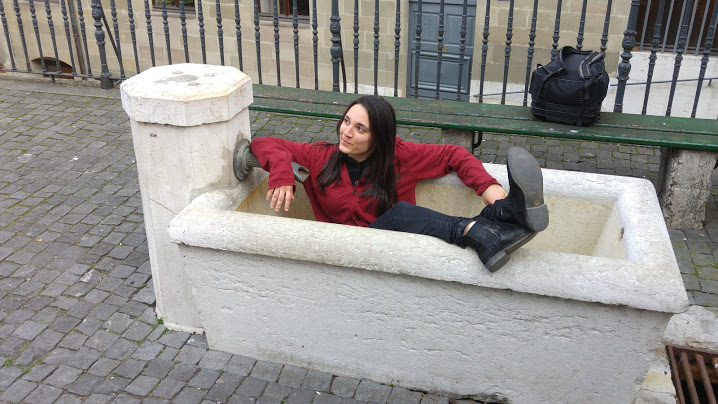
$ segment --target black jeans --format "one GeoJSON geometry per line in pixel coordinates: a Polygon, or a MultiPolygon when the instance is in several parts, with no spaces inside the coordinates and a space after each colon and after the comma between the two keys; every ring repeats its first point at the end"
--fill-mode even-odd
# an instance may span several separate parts
{"type": "MultiPolygon", "coordinates": [[[[407,202],[399,202],[383,214],[368,227],[373,228],[433,236],[441,239],[449,243],[464,247],[463,236],[463,230],[470,222],[476,220],[471,218],[450,216],[427,208],[413,205],[407,202]]],[[[494,221],[505,221],[511,218],[502,217],[501,209],[504,199],[497,201],[493,204],[486,206],[478,216],[494,221]]]]}

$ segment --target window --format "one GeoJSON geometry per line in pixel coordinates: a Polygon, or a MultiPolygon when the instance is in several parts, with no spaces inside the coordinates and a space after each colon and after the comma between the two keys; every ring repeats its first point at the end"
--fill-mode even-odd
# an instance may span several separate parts
{"type": "Polygon", "coordinates": [[[179,11],[180,7],[180,2],[184,3],[185,11],[195,11],[195,5],[194,0],[153,0],[153,8],[158,9],[162,9],[162,1],[164,1],[167,10],[179,11]]]}
{"type": "MultiPolygon", "coordinates": [[[[277,13],[279,17],[289,18],[293,18],[293,0],[276,0],[277,6],[277,13]]],[[[265,16],[273,16],[274,10],[274,0],[258,0],[260,13],[265,16]]],[[[309,0],[296,0],[297,8],[297,15],[306,19],[309,15],[309,0]]]]}
{"type": "MultiPolygon", "coordinates": [[[[663,15],[658,16],[659,6],[662,0],[641,0],[638,13],[636,42],[642,51],[651,49],[656,23],[661,22],[660,36],[658,47],[658,52],[674,52],[678,42],[682,23],[681,17],[688,23],[689,29],[685,52],[695,53],[702,52],[708,31],[713,8],[716,7],[716,2],[707,0],[694,0],[692,10],[687,10],[688,1],[664,0],[664,6],[663,15]]],[[[716,46],[713,46],[713,53],[716,54],[716,46]]]]}

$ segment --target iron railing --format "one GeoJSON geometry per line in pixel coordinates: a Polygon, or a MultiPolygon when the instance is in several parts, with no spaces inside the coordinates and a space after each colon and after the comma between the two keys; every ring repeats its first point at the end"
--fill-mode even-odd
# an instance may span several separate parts
{"type": "MultiPolygon", "coordinates": [[[[245,52],[252,39],[242,38],[242,12],[252,11],[256,59],[249,71],[263,84],[262,45],[273,45],[275,57],[274,72],[277,87],[282,85],[282,67],[289,63],[280,56],[282,26],[291,23],[294,55],[294,86],[319,89],[322,65],[332,65],[332,91],[347,91],[345,63],[352,63],[343,50],[341,19],[353,17],[353,90],[357,93],[361,84],[359,71],[373,61],[373,93],[379,93],[380,45],[393,42],[393,95],[398,96],[401,89],[408,96],[419,97],[419,74],[425,52],[421,47],[428,34],[437,39],[435,96],[437,100],[448,79],[442,74],[445,41],[450,30],[457,30],[460,38],[458,72],[455,98],[461,100],[464,70],[472,68],[465,56],[467,39],[472,31],[467,24],[469,1],[463,0],[461,22],[458,26],[446,26],[444,12],[445,0],[416,0],[415,26],[408,28],[402,20],[401,0],[396,1],[393,35],[381,32],[379,0],[373,0],[373,59],[370,63],[360,56],[359,0],[345,4],[341,15],[339,0],[331,0],[329,33],[319,31],[317,1],[312,0],[310,8],[314,82],[312,87],[300,73],[300,44],[297,0],[292,0],[292,14],[283,18],[278,13],[276,0],[272,0],[272,15],[260,14],[259,0],[250,2],[234,0],[234,32],[236,49],[225,48],[225,23],[222,11],[228,0],[214,0],[215,26],[208,33],[204,13],[211,13],[212,6],[196,0],[196,12],[188,15],[182,0],[177,11],[168,10],[165,1],[159,0],[159,7],[144,0],[144,24],[135,24],[135,2],[128,0],[126,9],[119,10],[114,0],[108,0],[112,24],[111,30],[101,0],[91,0],[91,13],[94,24],[95,43],[89,42],[84,13],[88,10],[81,0],[59,0],[59,12],[54,0],[44,0],[46,20],[41,22],[35,8],[35,0],[27,0],[27,7],[18,0],[0,0],[0,15],[10,66],[3,66],[0,71],[41,74],[52,79],[69,77],[99,80],[104,89],[127,77],[121,49],[130,45],[121,43],[121,28],[130,28],[135,74],[150,66],[141,66],[143,59],[138,49],[139,37],[146,34],[151,66],[157,65],[154,25],[161,19],[167,63],[173,64],[173,50],[183,50],[183,62],[200,62],[191,58],[192,49],[189,28],[194,23],[198,29],[202,63],[208,63],[208,39],[217,40],[219,64],[225,65],[228,56],[234,57],[240,70],[245,71],[245,52]],[[405,91],[399,79],[401,62],[409,64],[412,48],[402,53],[402,27],[410,32],[403,38],[406,43],[414,42],[413,90],[409,88],[409,72],[405,91]],[[427,4],[439,5],[438,31],[427,33],[422,24],[427,4]],[[59,13],[62,17],[67,46],[64,55],[59,51],[53,17],[59,13]],[[29,11],[37,48],[33,50],[26,37],[27,11],[29,11]],[[330,44],[329,60],[320,61],[318,51],[320,39],[330,44]],[[171,32],[169,24],[179,17],[181,44],[172,44],[177,38],[171,32]],[[262,36],[261,30],[271,20],[273,42],[262,36]],[[6,19],[5,4],[11,1],[16,19],[6,19]],[[39,55],[39,70],[31,66],[31,54],[39,55]],[[109,60],[115,66],[109,70],[106,35],[112,44],[109,60]],[[100,72],[93,73],[91,60],[100,62],[100,72]],[[52,54],[47,49],[48,35],[52,46],[52,54]],[[128,18],[121,22],[118,16],[128,18]]],[[[659,4],[653,26],[648,71],[644,85],[642,113],[646,114],[653,85],[663,82],[671,85],[665,114],[671,116],[677,84],[687,80],[678,76],[689,47],[702,55],[699,71],[689,79],[697,82],[691,116],[695,117],[703,85],[716,77],[705,77],[712,53],[718,15],[718,0],[709,0],[700,11],[697,0],[649,0],[643,7],[639,49],[647,48],[648,19],[652,1],[659,4]],[[672,79],[653,82],[653,76],[659,53],[668,50],[675,54],[672,79]],[[680,7],[680,29],[672,36],[668,30],[674,11],[680,7]],[[699,30],[698,41],[689,45],[691,35],[699,30]],[[665,47],[670,35],[674,47],[665,47]],[[695,24],[697,16],[701,18],[700,27],[695,24]]],[[[527,105],[528,85],[535,58],[539,2],[533,1],[528,39],[514,36],[514,19],[515,0],[508,0],[508,20],[496,25],[505,26],[504,57],[500,103],[506,103],[506,96],[515,92],[508,88],[514,44],[519,40],[527,47],[522,105],[527,105]]],[[[614,111],[622,113],[628,83],[636,40],[641,0],[632,0],[616,73],[614,111]]],[[[576,40],[568,43],[561,38],[562,15],[566,13],[562,0],[557,0],[550,50],[552,60],[562,44],[584,48],[588,0],[583,0],[576,40]]],[[[481,57],[477,100],[484,103],[492,7],[499,7],[486,0],[482,25],[478,14],[473,29],[482,31],[481,57]]],[[[600,40],[600,51],[605,53],[608,49],[613,0],[605,2],[605,18],[600,40]]],[[[362,0],[365,8],[372,0],[362,0]]]]}

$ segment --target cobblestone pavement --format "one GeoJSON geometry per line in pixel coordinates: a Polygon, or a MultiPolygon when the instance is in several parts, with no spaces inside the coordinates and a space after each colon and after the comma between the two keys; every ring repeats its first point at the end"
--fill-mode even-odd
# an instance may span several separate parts
{"type": "MultiPolygon", "coordinates": [[[[0,341],[0,401],[38,403],[137,403],[141,402],[324,403],[460,403],[477,402],[446,397],[264,361],[208,349],[205,337],[167,330],[154,313],[154,300],[135,162],[128,121],[119,101],[119,91],[0,78],[0,341]]],[[[513,136],[487,136],[478,156],[488,162],[504,163],[505,151],[514,143],[529,148],[545,167],[657,178],[658,149],[620,145],[551,141],[513,136]]],[[[694,231],[669,230],[691,302],[718,308],[718,175],[714,175],[712,200],[705,229],[694,231]]],[[[257,136],[274,134],[297,140],[312,141],[332,138],[334,122],[252,112],[253,130],[257,136]]],[[[423,128],[400,128],[401,137],[417,141],[438,142],[439,132],[423,128]]]]}

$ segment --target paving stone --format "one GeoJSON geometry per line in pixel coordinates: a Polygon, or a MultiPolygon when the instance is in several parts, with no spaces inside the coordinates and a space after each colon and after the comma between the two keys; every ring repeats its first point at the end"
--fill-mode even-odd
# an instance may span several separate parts
{"type": "Polygon", "coordinates": [[[184,387],[180,392],[175,398],[173,402],[177,404],[197,404],[201,402],[204,397],[207,393],[203,390],[189,387],[184,387]]]}
{"type": "Polygon", "coordinates": [[[97,360],[102,356],[102,352],[87,347],[83,347],[72,355],[66,362],[67,365],[80,369],[87,370],[97,360]]]}
{"type": "Polygon", "coordinates": [[[62,365],[55,370],[46,380],[45,383],[56,387],[64,387],[70,384],[75,382],[82,372],[82,370],[80,369],[65,365],[62,365]]]}
{"type": "MultiPolygon", "coordinates": [[[[196,365],[181,363],[177,363],[167,376],[176,380],[185,381],[189,381],[197,372],[200,368],[196,365]]],[[[209,389],[211,386],[205,388],[209,389]]]]}
{"type": "Polygon", "coordinates": [[[180,352],[178,349],[171,347],[164,347],[164,350],[157,357],[157,359],[159,359],[167,361],[172,361],[176,360],[177,357],[180,352]]]}
{"type": "Polygon", "coordinates": [[[98,330],[93,336],[89,338],[85,344],[87,347],[101,351],[105,351],[116,342],[120,338],[117,334],[102,330],[98,330]]]}
{"type": "Polygon", "coordinates": [[[88,336],[92,336],[100,329],[103,322],[97,319],[85,318],[74,328],[78,331],[88,336]]]}
{"type": "Polygon", "coordinates": [[[206,352],[200,361],[199,364],[200,367],[205,368],[216,370],[222,370],[227,364],[231,358],[232,354],[224,352],[218,351],[213,351],[211,350],[206,352]]]}
{"type": "Polygon", "coordinates": [[[114,359],[123,360],[129,357],[138,347],[137,343],[123,338],[121,338],[114,343],[110,348],[105,351],[105,356],[109,358],[114,359]]]}
{"type": "Polygon", "coordinates": [[[140,290],[132,299],[142,303],[149,304],[155,304],[155,294],[153,288],[145,287],[140,290]]]}
{"type": "Polygon", "coordinates": [[[279,384],[293,388],[299,388],[304,380],[307,370],[295,366],[285,365],[282,370],[279,379],[279,384]]]}
{"type": "Polygon", "coordinates": [[[312,390],[300,389],[293,389],[287,398],[285,402],[287,404],[311,404],[313,401],[317,391],[312,390]]]}
{"type": "Polygon", "coordinates": [[[185,332],[170,332],[163,335],[159,338],[158,342],[164,345],[170,346],[178,349],[182,348],[185,343],[188,339],[191,333],[185,332]]]}
{"type": "Polygon", "coordinates": [[[159,383],[160,379],[143,375],[136,378],[128,385],[123,389],[128,393],[139,396],[146,396],[153,390],[155,386],[159,383]]]}
{"type": "Polygon", "coordinates": [[[257,361],[251,373],[252,377],[270,382],[276,382],[279,376],[282,369],[282,365],[281,364],[263,361],[257,361]]]}
{"type": "Polygon", "coordinates": [[[116,368],[120,365],[120,361],[104,357],[100,357],[88,370],[88,373],[94,375],[103,377],[108,375],[116,368]]]}
{"type": "Polygon", "coordinates": [[[124,361],[123,363],[114,370],[114,373],[120,376],[131,379],[135,378],[144,368],[146,364],[146,362],[129,359],[124,361]]]}
{"type": "Polygon", "coordinates": [[[164,346],[160,344],[155,342],[150,341],[148,342],[144,342],[132,353],[132,357],[139,360],[148,361],[153,359],[157,357],[164,348],[164,346]]]}
{"type": "Polygon", "coordinates": [[[142,341],[152,332],[152,328],[148,325],[139,321],[133,321],[129,327],[124,333],[122,337],[135,341],[142,341]]]}
{"type": "Polygon", "coordinates": [[[103,382],[101,383],[95,388],[94,393],[104,395],[114,395],[119,392],[123,390],[132,380],[126,378],[120,377],[111,377],[109,378],[105,378],[103,382]]]}
{"type": "MultiPolygon", "coordinates": [[[[196,346],[185,345],[180,351],[176,358],[176,360],[183,363],[194,364],[198,364],[201,359],[205,354],[206,350],[202,348],[194,347],[196,346]]],[[[161,344],[161,338],[160,341],[161,344]]]]}
{"type": "Polygon", "coordinates": [[[293,389],[287,385],[283,385],[275,383],[270,383],[266,388],[261,398],[273,398],[279,400],[283,400],[289,396],[293,389]]]}
{"type": "Polygon", "coordinates": [[[87,337],[80,333],[72,332],[68,334],[60,341],[59,346],[65,348],[76,350],[80,349],[84,345],[87,340],[87,337]]]}
{"type": "Polygon", "coordinates": [[[0,399],[7,402],[18,403],[22,401],[26,397],[37,387],[36,383],[25,381],[27,380],[17,380],[0,395],[0,399]]]}
{"type": "Polygon", "coordinates": [[[336,396],[329,394],[324,394],[317,392],[316,396],[314,398],[313,404],[340,404],[342,398],[338,396],[336,396]]]}
{"type": "Polygon", "coordinates": [[[46,357],[43,360],[44,363],[50,365],[61,365],[63,364],[74,355],[75,351],[63,348],[56,348],[46,357]]]}
{"type": "Polygon", "coordinates": [[[220,372],[214,370],[203,368],[188,382],[188,385],[194,387],[198,388],[207,389],[211,388],[219,377],[220,376],[220,372]]]}
{"type": "Polygon", "coordinates": [[[330,388],[332,380],[332,375],[328,373],[309,370],[305,376],[304,380],[301,387],[308,390],[322,391],[326,392],[330,391],[330,388]]]}
{"type": "Polygon", "coordinates": [[[219,379],[215,383],[215,384],[209,391],[206,396],[206,399],[213,401],[226,402],[227,400],[237,388],[242,380],[242,377],[232,373],[227,372],[223,372],[219,379]]]}
{"type": "Polygon", "coordinates": [[[151,361],[147,365],[147,366],[143,372],[144,375],[149,376],[156,378],[161,379],[165,378],[174,365],[173,362],[157,358],[151,361]]]}
{"type": "Polygon", "coordinates": [[[118,311],[119,307],[114,305],[112,305],[105,303],[100,303],[91,311],[89,315],[94,318],[101,320],[108,320],[114,313],[118,311]]]}
{"type": "Polygon", "coordinates": [[[74,383],[66,388],[66,390],[72,393],[76,394],[80,396],[86,396],[93,392],[94,388],[101,382],[103,381],[103,378],[95,375],[89,374],[82,374],[74,383]]]}
{"type": "Polygon", "coordinates": [[[16,379],[22,375],[22,370],[16,367],[10,367],[4,366],[6,367],[0,368],[0,392],[5,390],[16,381],[16,379]]]}
{"type": "Polygon", "coordinates": [[[185,383],[171,378],[165,378],[155,389],[152,393],[155,396],[167,399],[172,399],[185,385],[185,383]]]}
{"type": "Polygon", "coordinates": [[[49,329],[45,329],[30,345],[44,352],[52,350],[58,343],[63,338],[63,334],[54,331],[49,329]]]}
{"type": "Polygon", "coordinates": [[[243,377],[249,374],[253,368],[257,360],[240,355],[233,355],[232,357],[225,367],[225,371],[230,372],[243,377]]]}
{"type": "Polygon", "coordinates": [[[112,397],[107,395],[97,394],[92,394],[82,403],[85,404],[104,404],[109,403],[112,399],[112,397]]]}
{"type": "MultiPolygon", "coordinates": [[[[252,397],[260,397],[268,384],[268,382],[264,380],[251,376],[247,376],[242,382],[237,389],[236,393],[252,397]]],[[[210,397],[207,398],[211,399],[210,397]]]]}
{"type": "Polygon", "coordinates": [[[393,387],[388,401],[389,404],[419,404],[422,398],[422,394],[418,392],[411,391],[404,388],[397,387],[393,387]]]}
{"type": "Polygon", "coordinates": [[[47,324],[40,323],[33,321],[29,320],[24,323],[13,332],[13,335],[26,340],[31,340],[38,336],[47,326],[47,324]]]}
{"type": "MultiPolygon", "coordinates": [[[[58,367],[44,364],[37,364],[25,374],[21,377],[25,380],[33,382],[41,382],[42,380],[53,372],[58,367]]],[[[0,390],[2,390],[1,385],[0,386],[0,390]]]]}
{"type": "Polygon", "coordinates": [[[389,386],[383,385],[364,379],[360,382],[354,397],[359,400],[374,403],[386,403],[391,393],[392,388],[389,386]]]}
{"type": "Polygon", "coordinates": [[[55,402],[59,398],[62,393],[62,389],[50,386],[44,385],[39,385],[31,394],[26,397],[26,401],[29,403],[38,404],[50,404],[55,402]]]}
{"type": "Polygon", "coordinates": [[[434,395],[424,395],[421,400],[420,404],[449,404],[449,402],[448,398],[434,395]]]}

